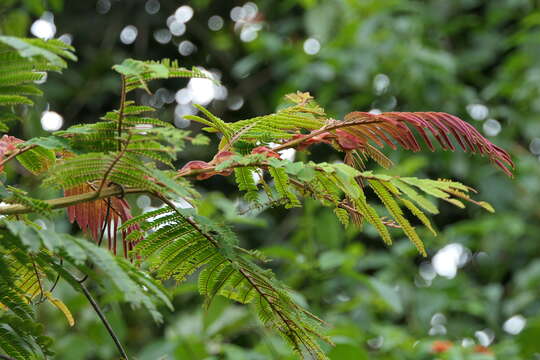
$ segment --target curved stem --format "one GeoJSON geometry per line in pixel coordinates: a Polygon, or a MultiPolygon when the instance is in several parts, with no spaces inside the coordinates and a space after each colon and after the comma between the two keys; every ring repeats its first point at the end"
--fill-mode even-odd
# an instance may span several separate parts
{"type": "Polygon", "coordinates": [[[38,271],[35,263],[34,258],[31,254],[30,256],[33,268],[34,273],[39,286],[40,294],[40,298],[38,302],[38,303],[42,303],[45,298],[43,289],[38,271]]]}
{"type": "MultiPolygon", "coordinates": [[[[131,138],[131,134],[129,136],[124,147],[112,162],[104,174],[104,175],[100,183],[99,187],[97,191],[98,195],[100,194],[104,186],[109,175],[116,165],[124,155],[129,144],[131,138]]],[[[119,132],[121,131],[119,128],[119,132]]],[[[120,143],[121,145],[121,140],[120,143]]]]}
{"type": "Polygon", "coordinates": [[[353,126],[370,124],[377,123],[381,123],[384,121],[378,120],[372,120],[368,121],[345,121],[332,123],[323,127],[304,136],[296,139],[291,140],[280,145],[271,149],[276,152],[282,150],[295,147],[299,145],[303,142],[309,139],[322,134],[329,131],[353,126]]]}
{"type": "Polygon", "coordinates": [[[121,75],[121,96],[119,109],[118,124],[117,132],[118,132],[118,150],[119,152],[122,148],[122,140],[121,142],[122,129],[124,113],[126,98],[126,80],[124,75],[121,75]]]}
{"type": "Polygon", "coordinates": [[[130,360],[125,350],[119,340],[116,334],[105,316],[103,312],[95,300],[86,287],[82,282],[80,286],[84,294],[87,298],[107,330],[109,334],[113,340],[123,360],[130,360]]]}
{"type": "Polygon", "coordinates": [[[29,145],[29,146],[22,148],[19,149],[15,151],[10,155],[1,161],[0,162],[0,167],[1,167],[8,162],[17,156],[23,154],[23,153],[36,147],[38,145],[29,145]]]}

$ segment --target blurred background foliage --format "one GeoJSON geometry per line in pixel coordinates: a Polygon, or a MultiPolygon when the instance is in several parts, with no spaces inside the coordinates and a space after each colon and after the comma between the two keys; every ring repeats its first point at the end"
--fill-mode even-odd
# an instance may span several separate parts
{"type": "MultiPolygon", "coordinates": [[[[0,32],[20,36],[59,37],[75,46],[80,60],[62,74],[52,74],[42,86],[46,94],[27,115],[27,121],[15,127],[11,135],[28,138],[77,123],[95,121],[118,102],[118,81],[110,67],[128,57],[143,59],[177,58],[185,67],[201,66],[220,78],[222,87],[198,81],[167,81],[151,96],[139,94],[144,102],[159,108],[163,119],[197,132],[200,128],[181,117],[195,111],[191,103],[203,103],[227,122],[274,112],[285,93],[298,90],[311,92],[333,117],[340,118],[349,111],[448,111],[472,123],[492,141],[510,151],[517,165],[515,180],[509,179],[481,159],[460,153],[393,153],[394,174],[454,178],[479,190],[478,198],[491,202],[498,211],[492,215],[473,207],[464,211],[440,204],[441,214],[433,219],[440,232],[439,237],[423,234],[430,256],[423,260],[405,238],[386,249],[372,228],[344,229],[331,213],[308,200],[302,210],[271,209],[255,214],[235,211],[243,206],[229,179],[215,177],[198,184],[205,195],[201,205],[201,212],[233,223],[247,248],[258,248],[275,260],[270,264],[280,279],[298,291],[298,299],[333,325],[328,329],[337,346],[327,349],[330,359],[540,359],[540,73],[540,6],[536,0],[425,0],[291,0],[246,2],[242,1],[104,0],[71,1],[55,0],[2,0],[0,6],[0,32]]],[[[245,308],[220,299],[205,313],[193,282],[177,287],[169,283],[174,295],[175,313],[163,309],[166,323],[156,326],[145,313],[116,304],[114,294],[99,294],[112,323],[135,359],[295,359],[282,341],[262,328],[245,308]]],[[[115,357],[115,347],[84,298],[61,285],[58,294],[72,310],[78,322],[70,329],[60,313],[44,306],[39,316],[56,342],[57,359],[110,359],[115,357]]],[[[39,188],[13,164],[8,174],[14,181],[41,198],[56,196],[39,188]]],[[[215,148],[195,148],[180,154],[179,166],[191,159],[210,160],[215,148]]],[[[135,213],[153,206],[149,197],[143,196],[131,200],[135,213]]],[[[337,160],[324,145],[313,149],[313,156],[320,160],[337,160]]]]}

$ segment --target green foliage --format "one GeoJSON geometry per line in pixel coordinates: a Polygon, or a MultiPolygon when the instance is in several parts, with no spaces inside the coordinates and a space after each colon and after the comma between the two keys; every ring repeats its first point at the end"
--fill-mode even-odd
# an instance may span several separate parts
{"type": "Polygon", "coordinates": [[[60,276],[77,291],[81,291],[79,283],[69,269],[76,269],[83,274],[87,274],[99,284],[136,308],[141,306],[145,307],[156,321],[161,321],[162,317],[154,302],[159,301],[172,308],[168,295],[165,289],[142,270],[135,267],[122,258],[113,256],[110,252],[83,239],[56,232],[52,223],[48,222],[45,227],[21,221],[3,221],[10,232],[2,231],[0,284],[0,315],[3,335],[0,347],[9,355],[17,359],[42,358],[39,354],[50,355],[49,348],[51,341],[43,335],[43,326],[35,321],[35,308],[44,301],[48,300],[65,313],[68,321],[72,321],[71,314],[61,301],[52,297],[47,289],[54,286],[56,276],[60,276]],[[94,266],[93,271],[86,262],[91,262],[94,266]]]}
{"type": "Polygon", "coordinates": [[[260,319],[266,326],[276,329],[291,345],[300,354],[308,354],[315,359],[327,359],[317,342],[317,338],[329,341],[321,332],[320,326],[322,321],[294,302],[287,289],[277,281],[269,270],[264,270],[254,263],[253,258],[237,247],[238,242],[233,232],[222,224],[215,224],[208,219],[176,209],[165,207],[132,219],[123,225],[124,230],[137,223],[142,231],[132,232],[127,239],[138,243],[133,251],[151,264],[151,269],[162,279],[174,278],[178,281],[183,281],[201,267],[198,282],[199,292],[206,297],[205,303],[207,308],[217,294],[245,304],[250,303],[254,304],[260,319]]]}
{"type": "Polygon", "coordinates": [[[122,64],[116,65],[112,68],[125,77],[126,93],[136,89],[144,89],[148,92],[151,92],[146,84],[150,81],[159,79],[180,78],[203,78],[212,79],[209,75],[196,68],[189,70],[178,66],[178,61],[166,59],[159,61],[142,61],[131,59],[126,59],[122,64]]]}
{"type": "Polygon", "coordinates": [[[15,188],[11,186],[7,186],[6,189],[10,193],[11,197],[5,200],[10,203],[16,203],[21,204],[28,207],[32,209],[32,211],[43,216],[49,216],[51,208],[50,205],[43,201],[42,200],[29,197],[25,191],[15,188]]]}
{"type": "Polygon", "coordinates": [[[199,122],[208,126],[205,130],[212,132],[219,132],[223,133],[225,142],[223,140],[219,147],[222,148],[226,145],[231,146],[237,142],[248,141],[254,143],[259,142],[263,143],[280,142],[290,138],[297,132],[304,130],[312,130],[320,128],[325,124],[326,117],[324,111],[313,99],[309,94],[304,94],[301,93],[288,95],[287,99],[295,104],[284,108],[274,114],[237,121],[231,124],[226,123],[202,107],[197,107],[208,117],[208,121],[198,116],[187,115],[186,118],[199,122]]]}
{"type": "Polygon", "coordinates": [[[258,187],[254,182],[251,169],[258,167],[263,175],[266,170],[271,175],[276,192],[283,201],[274,203],[285,203],[287,208],[299,205],[296,193],[317,199],[324,205],[332,207],[343,224],[349,224],[352,216],[359,226],[364,218],[375,228],[387,245],[392,244],[392,237],[387,228],[388,222],[383,220],[374,206],[368,202],[363,185],[365,181],[371,187],[392,218],[417,248],[423,256],[427,256],[424,246],[415,229],[404,215],[400,202],[433,233],[435,232],[426,214],[419,206],[428,212],[437,214],[437,207],[420,192],[445,201],[462,208],[465,206],[462,200],[474,203],[490,211],[494,210],[489,204],[471,199],[467,193],[471,190],[457,181],[421,179],[411,177],[400,177],[378,174],[368,171],[362,172],[344,164],[292,162],[273,158],[267,159],[258,154],[243,156],[234,156],[218,165],[215,170],[224,171],[227,167],[234,168],[238,188],[246,192],[246,199],[255,201],[259,198],[258,187]]]}
{"type": "MultiPolygon", "coordinates": [[[[175,172],[176,155],[188,145],[207,144],[208,138],[175,128],[171,123],[149,114],[156,109],[127,99],[138,88],[151,94],[149,82],[174,78],[202,78],[215,81],[210,74],[197,68],[185,69],[175,61],[143,61],[128,59],[112,68],[120,75],[120,105],[94,123],[76,124],[51,136],[31,139],[20,146],[29,146],[14,157],[34,175],[44,174],[42,185],[52,191],[59,188],[69,197],[46,201],[31,198],[21,190],[10,188],[15,205],[0,208],[0,213],[30,213],[44,217],[53,217],[52,207],[68,207],[69,222],[78,222],[83,231],[89,231],[97,244],[56,231],[49,221],[44,228],[25,217],[3,219],[7,229],[0,248],[5,268],[0,271],[1,302],[4,308],[0,330],[4,335],[0,347],[10,355],[19,358],[47,355],[48,345],[35,325],[35,308],[41,301],[48,301],[64,313],[70,324],[73,318],[67,306],[51,294],[60,278],[78,293],[86,276],[133,307],[145,307],[156,322],[163,320],[154,301],[159,300],[172,307],[166,290],[142,269],[147,268],[162,281],[174,279],[185,287],[198,271],[197,287],[209,312],[218,295],[243,304],[251,304],[263,325],[276,331],[301,358],[328,359],[319,341],[332,342],[322,320],[306,310],[300,297],[275,278],[273,272],[257,265],[267,260],[258,250],[245,250],[228,225],[192,211],[179,210],[175,203],[183,201],[198,207],[199,193],[193,189],[193,179],[202,180],[217,175],[232,175],[251,210],[283,205],[287,208],[302,207],[301,199],[312,198],[332,210],[342,224],[360,226],[366,220],[387,245],[393,244],[396,233],[405,235],[423,256],[427,256],[421,237],[404,212],[403,207],[435,234],[427,213],[438,214],[437,206],[426,195],[463,208],[466,200],[493,212],[491,205],[469,198],[470,188],[458,182],[391,175],[365,170],[369,158],[388,169],[394,163],[377,149],[387,145],[395,150],[398,145],[407,150],[420,151],[415,131],[433,151],[432,137],[446,150],[456,150],[450,136],[466,151],[484,155],[510,175],[513,163],[508,154],[485,138],[471,125],[446,113],[424,112],[411,113],[387,112],[380,114],[353,112],[338,120],[329,117],[308,93],[299,92],[285,96],[290,105],[280,108],[272,114],[228,122],[199,105],[194,106],[203,114],[184,117],[206,125],[204,130],[222,135],[218,153],[209,162],[194,160],[175,172]],[[312,161],[304,154],[301,161],[283,160],[278,151],[288,149],[304,150],[321,142],[344,154],[343,162],[312,161]],[[160,208],[132,218],[129,203],[123,198],[132,193],[145,193],[166,204],[160,208]],[[125,258],[115,257],[117,232],[122,234],[125,258]],[[107,231],[110,252],[100,247],[107,231]],[[114,190],[116,195],[103,195],[102,189],[114,190]],[[76,278],[73,272],[84,274],[82,280],[76,278]],[[136,267],[127,260],[136,260],[136,267]],[[22,320],[29,324],[17,325],[22,320]]],[[[75,60],[71,48],[57,40],[46,41],[1,36],[0,105],[30,104],[27,95],[39,95],[39,91],[27,84],[44,79],[43,71],[60,70],[66,66],[65,59],[75,60]]],[[[386,306],[397,312],[403,312],[403,307],[386,284],[377,281],[361,279],[377,292],[386,306]]],[[[317,259],[320,269],[331,269],[347,263],[348,257],[326,252],[317,259]]],[[[347,352],[338,344],[331,357],[347,352]]],[[[358,278],[353,267],[349,265],[347,277],[358,278]]]]}
{"type": "Polygon", "coordinates": [[[42,173],[50,168],[54,165],[56,161],[56,157],[54,152],[41,146],[37,146],[25,152],[17,157],[17,159],[21,165],[25,167],[27,170],[36,175],[42,173]]]}
{"type": "MultiPolygon", "coordinates": [[[[2,35],[0,38],[0,106],[12,108],[16,105],[32,105],[33,101],[28,98],[28,96],[38,96],[43,94],[36,86],[28,83],[37,82],[46,78],[48,71],[55,71],[59,72],[68,66],[64,59],[76,60],[72,47],[58,40],[53,39],[46,41],[39,39],[29,39],[2,35]]],[[[5,132],[6,128],[5,122],[10,119],[1,113],[0,121],[5,132]]]]}

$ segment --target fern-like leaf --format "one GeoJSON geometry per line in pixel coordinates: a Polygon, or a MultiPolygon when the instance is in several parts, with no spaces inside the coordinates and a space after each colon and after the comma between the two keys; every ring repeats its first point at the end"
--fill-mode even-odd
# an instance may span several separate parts
{"type": "Polygon", "coordinates": [[[451,135],[463,150],[487,156],[508,175],[511,176],[514,165],[508,153],[485,138],[470,124],[452,115],[441,112],[391,112],[379,114],[374,114],[363,112],[353,112],[346,115],[343,122],[337,122],[328,126],[341,129],[357,137],[364,144],[371,140],[380,147],[387,145],[394,149],[398,148],[396,143],[406,150],[420,151],[421,147],[411,129],[416,129],[430,150],[436,150],[428,134],[432,135],[444,150],[456,150],[451,139],[451,135]]]}
{"type": "MultiPolygon", "coordinates": [[[[47,76],[46,71],[60,71],[67,66],[65,59],[76,60],[72,47],[60,41],[53,39],[49,40],[21,38],[10,36],[6,36],[0,35],[0,106],[12,107],[15,105],[32,105],[33,101],[28,96],[38,96],[42,94],[40,90],[32,83],[42,80],[47,76]]],[[[2,116],[0,122],[4,128],[6,119],[2,116]]]]}
{"type": "Polygon", "coordinates": [[[262,323],[275,329],[302,355],[308,354],[313,359],[327,359],[317,341],[317,338],[329,341],[320,331],[321,320],[311,314],[294,302],[285,287],[277,282],[270,271],[262,269],[250,260],[246,252],[237,250],[237,241],[233,233],[221,224],[215,224],[205,218],[176,209],[165,207],[148,214],[144,214],[125,223],[124,227],[138,225],[145,231],[131,237],[139,241],[133,252],[149,260],[158,276],[164,279],[171,278],[181,281],[200,268],[204,267],[199,276],[199,290],[206,298],[205,304],[208,305],[217,294],[244,303],[254,303],[262,323]]]}

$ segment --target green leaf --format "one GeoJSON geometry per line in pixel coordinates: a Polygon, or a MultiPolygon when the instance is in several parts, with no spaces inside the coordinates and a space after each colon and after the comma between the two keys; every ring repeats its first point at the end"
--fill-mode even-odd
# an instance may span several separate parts
{"type": "Polygon", "coordinates": [[[166,66],[159,64],[149,64],[143,61],[136,60],[132,59],[125,59],[121,64],[113,66],[113,69],[119,73],[128,76],[141,76],[145,73],[150,72],[151,76],[164,78],[168,77],[169,72],[166,66]]]}
{"type": "Polygon", "coordinates": [[[76,60],[77,58],[70,52],[64,49],[72,49],[70,46],[58,41],[51,40],[47,41],[39,39],[26,39],[9,36],[0,36],[0,42],[1,42],[17,50],[20,55],[25,58],[42,57],[48,60],[52,64],[61,68],[66,68],[66,63],[61,57],[65,57],[71,60],[76,60]]]}
{"type": "Polygon", "coordinates": [[[17,158],[20,164],[24,166],[27,170],[36,175],[44,172],[51,168],[55,164],[56,160],[55,153],[47,148],[39,146],[20,154],[17,158]]]}
{"type": "Polygon", "coordinates": [[[37,145],[43,148],[50,150],[72,150],[72,149],[69,143],[69,140],[61,137],[53,136],[49,136],[47,137],[36,137],[29,140],[24,143],[25,146],[32,145],[37,145]]]}
{"type": "Polygon", "coordinates": [[[33,101],[32,101],[24,96],[16,95],[0,95],[0,106],[7,106],[21,104],[29,105],[33,105],[33,101]]]}

